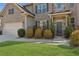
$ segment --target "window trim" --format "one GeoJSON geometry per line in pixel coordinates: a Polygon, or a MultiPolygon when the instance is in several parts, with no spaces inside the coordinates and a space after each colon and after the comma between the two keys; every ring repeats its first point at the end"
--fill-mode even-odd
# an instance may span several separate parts
{"type": "Polygon", "coordinates": [[[61,3],[56,3],[55,2],[54,7],[55,12],[60,12],[64,10],[65,5],[61,3]],[[60,6],[57,4],[61,4],[61,7],[57,7],[60,6]],[[57,6],[57,5],[58,5],[59,6],[57,6]]]}
{"type": "Polygon", "coordinates": [[[38,4],[36,6],[36,14],[40,14],[43,13],[48,12],[48,3],[44,3],[42,4],[38,4]],[[43,4],[46,4],[45,6],[46,6],[47,7],[43,8],[44,6],[43,4]],[[38,9],[38,5],[41,7],[38,9]]]}
{"type": "Polygon", "coordinates": [[[14,8],[8,10],[8,14],[14,14],[14,8]]]}

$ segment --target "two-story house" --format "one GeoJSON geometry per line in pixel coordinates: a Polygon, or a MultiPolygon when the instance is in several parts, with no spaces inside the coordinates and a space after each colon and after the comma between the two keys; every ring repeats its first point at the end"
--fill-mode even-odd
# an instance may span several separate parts
{"type": "Polygon", "coordinates": [[[0,20],[1,18],[2,28],[3,34],[10,35],[17,35],[17,29],[22,28],[27,29],[29,27],[33,27],[37,22],[37,26],[40,26],[41,28],[45,25],[50,27],[51,26],[50,23],[51,21],[54,25],[55,29],[55,34],[59,36],[63,35],[63,33],[65,29],[68,25],[68,22],[72,22],[71,23],[73,27],[77,27],[79,24],[78,25],[79,20],[78,18],[79,12],[78,14],[79,7],[78,9],[79,4],[69,3],[33,3],[27,4],[26,2],[26,5],[22,6],[21,6],[17,4],[12,3],[10,4],[6,4],[5,8],[4,8],[0,14],[1,15],[0,20]],[[71,18],[71,19],[69,18],[70,16],[71,18]]]}

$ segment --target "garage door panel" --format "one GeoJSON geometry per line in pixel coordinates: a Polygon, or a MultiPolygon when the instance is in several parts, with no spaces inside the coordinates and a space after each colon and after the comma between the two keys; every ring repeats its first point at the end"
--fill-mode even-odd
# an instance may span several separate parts
{"type": "Polygon", "coordinates": [[[13,35],[17,36],[17,31],[20,27],[21,29],[23,24],[21,23],[23,22],[17,22],[15,23],[5,23],[3,29],[3,34],[6,35],[13,35]]]}

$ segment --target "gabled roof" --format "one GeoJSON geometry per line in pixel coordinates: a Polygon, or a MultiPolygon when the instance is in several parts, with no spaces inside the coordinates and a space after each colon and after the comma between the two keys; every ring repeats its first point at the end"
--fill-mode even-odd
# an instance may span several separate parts
{"type": "MultiPolygon", "coordinates": [[[[17,7],[22,11],[22,13],[24,13],[32,16],[35,16],[35,14],[30,11],[26,8],[25,7],[15,3],[11,3],[13,4],[17,7]]],[[[4,9],[2,10],[1,13],[4,11],[4,9],[7,7],[5,6],[4,9]]],[[[7,4],[6,5],[7,5],[7,4]]]]}
{"type": "Polygon", "coordinates": [[[35,14],[31,12],[26,8],[23,6],[21,6],[17,4],[18,6],[24,10],[24,11],[29,13],[33,15],[34,17],[35,15],[35,14]]]}

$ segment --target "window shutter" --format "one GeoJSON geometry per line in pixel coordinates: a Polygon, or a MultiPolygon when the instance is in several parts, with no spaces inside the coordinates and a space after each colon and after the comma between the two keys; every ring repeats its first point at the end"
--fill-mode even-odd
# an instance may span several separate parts
{"type": "Polygon", "coordinates": [[[36,5],[35,9],[36,15],[37,13],[37,7],[36,5]]]}
{"type": "Polygon", "coordinates": [[[47,20],[47,30],[49,27],[49,20],[47,20]]]}
{"type": "Polygon", "coordinates": [[[47,11],[49,11],[49,6],[47,2],[47,11]]]}
{"type": "Polygon", "coordinates": [[[71,18],[71,23],[74,23],[74,18],[71,18]]]}
{"type": "Polygon", "coordinates": [[[75,20],[72,16],[71,21],[71,23],[74,30],[75,28],[75,20]]]}

